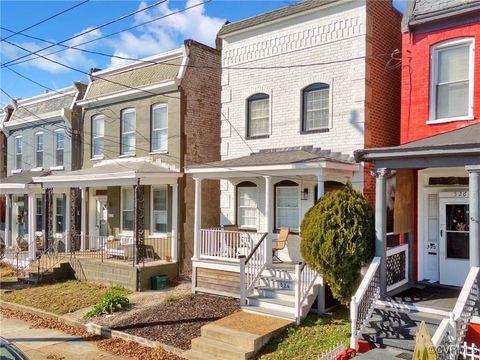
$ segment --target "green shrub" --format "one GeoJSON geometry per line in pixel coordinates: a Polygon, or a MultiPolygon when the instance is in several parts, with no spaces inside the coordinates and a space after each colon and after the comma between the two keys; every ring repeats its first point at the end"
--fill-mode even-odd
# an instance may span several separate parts
{"type": "Polygon", "coordinates": [[[93,309],[86,313],[85,316],[86,318],[98,316],[105,314],[110,314],[114,312],[121,311],[125,309],[129,306],[129,299],[123,294],[127,291],[125,289],[118,287],[113,287],[94,305],[93,309]]]}
{"type": "Polygon", "coordinates": [[[334,297],[344,304],[349,304],[351,298],[359,284],[361,267],[370,261],[374,253],[374,211],[360,192],[353,189],[349,182],[343,189],[326,194],[318,203],[307,212],[301,225],[301,232],[302,236],[301,249],[303,257],[308,265],[321,273],[325,280],[331,288],[334,297]]]}
{"type": "Polygon", "coordinates": [[[184,295],[179,295],[171,294],[167,294],[164,299],[163,302],[164,303],[166,303],[178,301],[184,298],[186,296],[184,295]]]}

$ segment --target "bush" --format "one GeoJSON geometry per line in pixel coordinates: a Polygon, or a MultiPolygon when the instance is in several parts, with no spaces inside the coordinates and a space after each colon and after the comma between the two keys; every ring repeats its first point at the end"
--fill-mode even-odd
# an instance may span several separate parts
{"type": "Polygon", "coordinates": [[[105,314],[110,314],[114,312],[121,311],[125,309],[129,306],[129,299],[124,295],[125,289],[118,287],[113,287],[94,305],[93,309],[86,313],[85,316],[86,318],[98,316],[105,314]]]}
{"type": "Polygon", "coordinates": [[[301,232],[302,236],[301,249],[303,257],[308,265],[321,273],[325,280],[331,288],[334,297],[347,306],[359,284],[361,267],[368,263],[374,255],[374,211],[360,192],[353,189],[349,182],[343,189],[326,194],[318,203],[307,212],[301,225],[301,232]]]}

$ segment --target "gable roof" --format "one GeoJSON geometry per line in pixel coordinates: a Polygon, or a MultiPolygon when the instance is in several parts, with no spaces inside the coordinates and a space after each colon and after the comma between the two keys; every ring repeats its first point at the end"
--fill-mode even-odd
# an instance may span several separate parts
{"type": "Polygon", "coordinates": [[[239,21],[232,23],[225,23],[217,34],[220,37],[224,35],[267,23],[286,17],[291,16],[315,9],[333,3],[340,1],[338,0],[306,0],[302,2],[265,13],[239,21]]]}

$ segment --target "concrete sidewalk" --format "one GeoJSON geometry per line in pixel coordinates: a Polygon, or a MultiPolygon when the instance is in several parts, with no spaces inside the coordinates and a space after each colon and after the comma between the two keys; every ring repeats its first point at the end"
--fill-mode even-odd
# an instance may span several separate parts
{"type": "Polygon", "coordinates": [[[94,342],[90,342],[81,337],[66,334],[58,330],[39,328],[31,329],[29,323],[19,319],[11,318],[5,318],[0,316],[0,336],[7,339],[13,343],[19,348],[32,360],[43,360],[47,359],[52,360],[69,359],[76,360],[99,359],[111,360],[116,359],[129,359],[131,358],[122,357],[99,350],[94,342]]]}

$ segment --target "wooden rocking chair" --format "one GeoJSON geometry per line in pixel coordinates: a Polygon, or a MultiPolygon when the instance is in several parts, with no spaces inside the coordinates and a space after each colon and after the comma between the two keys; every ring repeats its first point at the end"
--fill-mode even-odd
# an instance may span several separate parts
{"type": "Polygon", "coordinates": [[[281,228],[280,231],[279,235],[276,241],[274,242],[272,250],[272,262],[284,262],[278,258],[278,251],[283,250],[286,246],[289,233],[289,229],[287,228],[281,228]]]}

